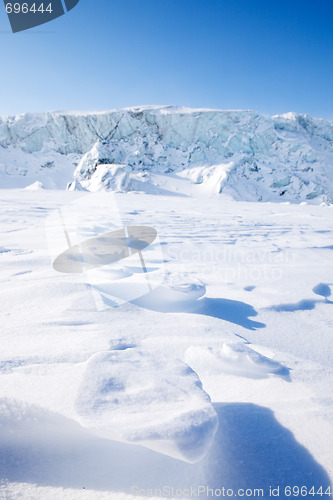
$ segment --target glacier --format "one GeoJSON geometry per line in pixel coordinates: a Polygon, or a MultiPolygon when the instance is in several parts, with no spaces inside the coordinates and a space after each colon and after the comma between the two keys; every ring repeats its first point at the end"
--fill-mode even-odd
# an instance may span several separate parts
{"type": "Polygon", "coordinates": [[[151,194],[206,195],[223,195],[239,201],[264,201],[320,204],[333,202],[333,122],[295,113],[289,113],[272,117],[251,111],[228,111],[165,106],[165,107],[146,106],[103,112],[50,112],[0,117],[0,188],[25,188],[32,185],[40,188],[96,191],[109,190],[120,192],[137,191],[151,194]]]}

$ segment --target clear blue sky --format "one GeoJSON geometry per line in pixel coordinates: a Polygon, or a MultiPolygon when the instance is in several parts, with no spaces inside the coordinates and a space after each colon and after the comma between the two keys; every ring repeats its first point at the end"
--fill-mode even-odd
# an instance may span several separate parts
{"type": "Polygon", "coordinates": [[[227,109],[253,109],[261,113],[274,114],[292,111],[333,119],[333,0],[80,0],[78,6],[61,18],[36,29],[12,35],[2,1],[0,7],[1,69],[0,76],[0,114],[11,114],[29,111],[58,110],[100,110],[147,104],[164,104],[227,109]]]}

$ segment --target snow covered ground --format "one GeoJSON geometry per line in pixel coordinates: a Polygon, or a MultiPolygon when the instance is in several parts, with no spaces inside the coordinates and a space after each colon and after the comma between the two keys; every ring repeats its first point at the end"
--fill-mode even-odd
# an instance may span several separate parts
{"type": "MultiPolygon", "coordinates": [[[[80,192],[12,189],[0,191],[1,340],[0,361],[0,499],[115,499],[158,497],[161,489],[172,498],[211,497],[207,488],[239,497],[243,490],[263,490],[263,498],[270,498],[270,488],[280,488],[280,498],[288,498],[288,486],[303,487],[306,498],[331,498],[329,487],[333,478],[333,298],[333,206],[236,202],[227,196],[211,197],[197,196],[199,187],[177,178],[170,181],[178,183],[172,197],[131,193],[115,195],[124,226],[150,226],[157,230],[164,262],[146,262],[148,275],[161,265],[166,279],[149,293],[119,306],[98,310],[93,294],[95,284],[90,285],[84,276],[58,273],[53,269],[44,225],[53,211],[91,194],[80,192]]],[[[109,279],[124,279],[140,271],[123,259],[109,279]]],[[[113,224],[109,211],[100,212],[99,228],[113,224]]]]}

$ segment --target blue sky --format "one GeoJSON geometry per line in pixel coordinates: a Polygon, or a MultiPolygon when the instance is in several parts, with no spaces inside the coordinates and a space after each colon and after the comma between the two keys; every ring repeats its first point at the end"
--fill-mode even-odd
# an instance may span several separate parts
{"type": "Polygon", "coordinates": [[[333,0],[327,0],[97,0],[80,0],[78,6],[64,16],[39,28],[12,35],[4,7],[0,6],[0,39],[1,45],[0,114],[53,110],[100,110],[147,104],[161,104],[228,109],[253,109],[261,113],[274,114],[293,111],[333,120],[333,0]]]}

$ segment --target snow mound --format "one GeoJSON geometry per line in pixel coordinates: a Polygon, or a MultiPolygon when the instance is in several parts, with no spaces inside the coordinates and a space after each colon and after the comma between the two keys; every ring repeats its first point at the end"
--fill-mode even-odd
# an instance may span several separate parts
{"type": "Polygon", "coordinates": [[[135,303],[140,306],[166,312],[168,311],[170,307],[175,311],[181,310],[186,306],[190,306],[198,299],[204,296],[206,292],[206,286],[202,281],[196,278],[187,276],[188,275],[183,276],[179,274],[170,274],[165,276],[163,283],[152,291],[136,300],[135,303]]]}
{"type": "Polygon", "coordinates": [[[203,390],[195,372],[179,360],[142,352],[134,348],[94,354],[87,364],[86,372],[77,396],[76,407],[79,422],[95,434],[106,438],[139,444],[181,460],[193,463],[201,459],[206,453],[217,428],[217,416],[208,396],[203,390]]]}
{"type": "Polygon", "coordinates": [[[130,168],[119,161],[123,158],[121,151],[110,150],[105,142],[97,141],[91,150],[83,156],[76,169],[74,175],[76,181],[86,189],[93,192],[102,190],[125,191],[129,190],[129,179],[130,168]]]}
{"type": "Polygon", "coordinates": [[[36,191],[44,189],[43,184],[39,181],[37,181],[32,184],[26,187],[25,189],[27,190],[36,191]]]}
{"type": "Polygon", "coordinates": [[[125,192],[130,190],[130,169],[125,165],[110,165],[104,164],[99,167],[90,178],[86,180],[81,177],[81,181],[83,186],[88,190],[94,192],[104,190],[109,190],[117,192],[125,192]]]}
{"type": "Polygon", "coordinates": [[[224,187],[227,183],[229,177],[229,173],[235,168],[235,162],[230,162],[228,163],[224,163],[219,165],[194,167],[193,168],[185,169],[181,172],[180,176],[186,178],[190,180],[195,184],[201,184],[205,190],[211,192],[215,192],[218,194],[222,193],[224,187]]]}
{"type": "Polygon", "coordinates": [[[276,361],[260,354],[244,343],[238,342],[224,342],[220,348],[196,346],[191,346],[185,353],[184,359],[186,363],[199,373],[207,375],[226,374],[242,377],[257,379],[267,378],[271,375],[277,375],[286,378],[289,376],[289,370],[276,361]]]}

